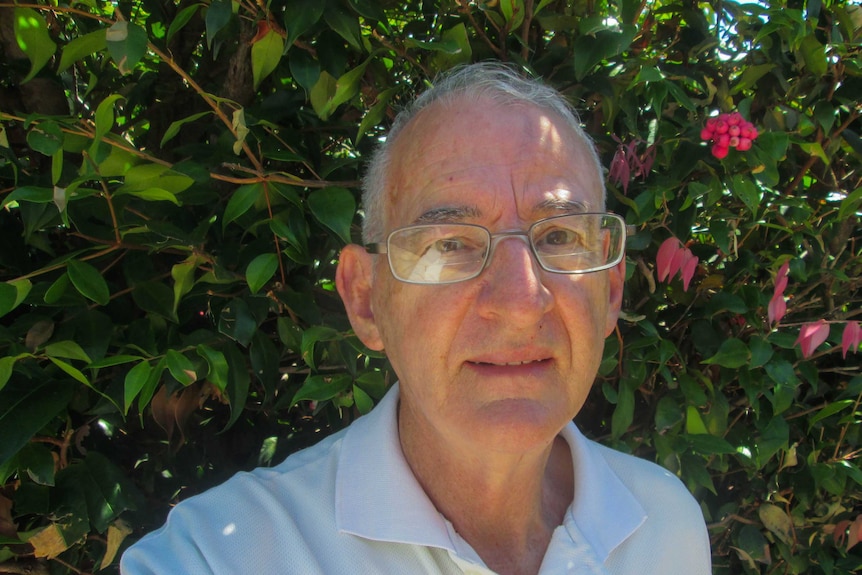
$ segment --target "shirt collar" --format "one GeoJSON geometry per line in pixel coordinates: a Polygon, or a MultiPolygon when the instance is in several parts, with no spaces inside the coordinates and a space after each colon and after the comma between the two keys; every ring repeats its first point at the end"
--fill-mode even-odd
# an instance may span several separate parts
{"type": "MultiPolygon", "coordinates": [[[[336,482],[336,524],[339,531],[372,540],[436,547],[455,553],[464,552],[465,548],[448,522],[437,510],[415,478],[401,450],[397,426],[398,385],[396,384],[372,411],[351,424],[344,438],[339,461],[336,482]]],[[[646,520],[646,513],[633,495],[609,466],[600,452],[602,447],[586,439],[571,422],[560,434],[570,446],[574,465],[575,494],[563,525],[574,542],[586,540],[599,560],[604,562],[612,550],[630,536],[646,520]]]]}

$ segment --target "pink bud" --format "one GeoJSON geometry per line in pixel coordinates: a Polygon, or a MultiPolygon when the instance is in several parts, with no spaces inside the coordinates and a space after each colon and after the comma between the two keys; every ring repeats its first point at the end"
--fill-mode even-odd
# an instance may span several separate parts
{"type": "Polygon", "coordinates": [[[716,144],[712,146],[711,151],[712,155],[718,159],[723,159],[728,155],[729,149],[727,146],[721,146],[716,144]]]}
{"type": "Polygon", "coordinates": [[[674,257],[680,248],[680,241],[674,237],[670,237],[661,244],[657,253],[656,261],[657,275],[658,281],[662,281],[673,276],[677,270],[670,271],[673,263],[674,257]]]}
{"type": "Polygon", "coordinates": [[[829,334],[829,325],[823,318],[818,321],[804,324],[800,330],[800,334],[795,343],[800,346],[803,356],[807,358],[811,356],[818,347],[825,342],[829,334]]]}
{"type": "Polygon", "coordinates": [[[784,292],[788,283],[789,261],[783,264],[779,269],[776,275],[775,281],[775,285],[774,294],[784,294],[784,292]]]}
{"type": "Polygon", "coordinates": [[[775,293],[768,304],[768,321],[771,326],[779,323],[786,313],[786,302],[783,295],[780,293],[775,293]]]}
{"type": "Polygon", "coordinates": [[[842,357],[845,358],[848,351],[857,352],[862,341],[862,325],[858,322],[848,322],[846,323],[842,337],[842,357]]]}
{"type": "Polygon", "coordinates": [[[713,130],[709,129],[710,128],[705,128],[701,130],[700,136],[703,141],[708,141],[712,139],[713,135],[713,130]]]}
{"type": "Polygon", "coordinates": [[[699,259],[696,255],[695,257],[690,250],[686,248],[684,251],[684,262],[681,269],[681,275],[683,282],[683,290],[687,291],[696,270],[699,259]]]}
{"type": "Polygon", "coordinates": [[[739,138],[739,142],[736,147],[738,151],[745,151],[749,150],[752,146],[752,141],[748,138],[743,137],[739,138]]]}

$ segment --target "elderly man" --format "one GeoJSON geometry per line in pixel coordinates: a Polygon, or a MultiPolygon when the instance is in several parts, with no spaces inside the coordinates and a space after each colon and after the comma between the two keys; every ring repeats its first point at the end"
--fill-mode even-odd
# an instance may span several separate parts
{"type": "Polygon", "coordinates": [[[223,485],[175,507],[165,526],[126,552],[121,569],[127,575],[159,574],[324,573],[678,574],[705,575],[710,572],[709,542],[699,507],[677,478],[654,464],[607,449],[584,438],[571,421],[585,401],[601,360],[604,339],[613,331],[621,304],[624,276],[624,222],[605,211],[602,171],[591,143],[561,95],[500,65],[481,64],[462,68],[442,79],[399,116],[390,136],[373,159],[365,183],[365,247],[350,245],[342,251],[336,283],[356,334],[370,349],[385,350],[400,381],[373,411],[349,427],[273,468],[238,475],[223,485]]]}

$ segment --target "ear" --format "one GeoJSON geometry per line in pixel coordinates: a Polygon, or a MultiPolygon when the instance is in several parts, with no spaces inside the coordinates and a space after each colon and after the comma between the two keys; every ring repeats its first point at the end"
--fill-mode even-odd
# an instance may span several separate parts
{"type": "Polygon", "coordinates": [[[372,294],[373,263],[371,254],[367,253],[362,246],[351,244],[344,247],[341,253],[336,273],[336,286],[345,306],[351,324],[357,336],[368,348],[375,350],[383,350],[383,344],[371,304],[372,294]]]}
{"type": "Polygon", "coordinates": [[[619,315],[621,309],[624,287],[626,264],[626,260],[624,256],[620,263],[607,271],[608,276],[608,297],[609,297],[607,310],[606,337],[610,335],[616,327],[619,315]]]}

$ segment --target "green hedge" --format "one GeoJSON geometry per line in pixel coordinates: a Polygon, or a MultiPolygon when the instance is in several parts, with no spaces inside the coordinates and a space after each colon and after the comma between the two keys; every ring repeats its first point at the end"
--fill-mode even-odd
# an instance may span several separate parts
{"type": "Polygon", "coordinates": [[[169,506],[244,469],[277,461],[368,411],[394,377],[383,359],[353,338],[332,282],[338,249],[359,234],[358,185],[364,159],[402,102],[446,67],[484,59],[506,60],[560,88],[577,106],[609,169],[609,205],[631,224],[624,316],[607,344],[599,380],[578,421],[589,436],[659,462],[679,475],[698,497],[710,527],[716,573],[853,573],[862,569],[862,407],[858,322],[862,319],[862,139],[862,10],[857,4],[825,0],[759,2],[520,0],[473,1],[313,0],[237,1],[83,0],[69,4],[0,2],[0,573],[81,573],[116,569],[118,551],[163,521],[169,506]],[[757,130],[756,139],[722,141],[717,115],[737,112],[757,130]]]}

